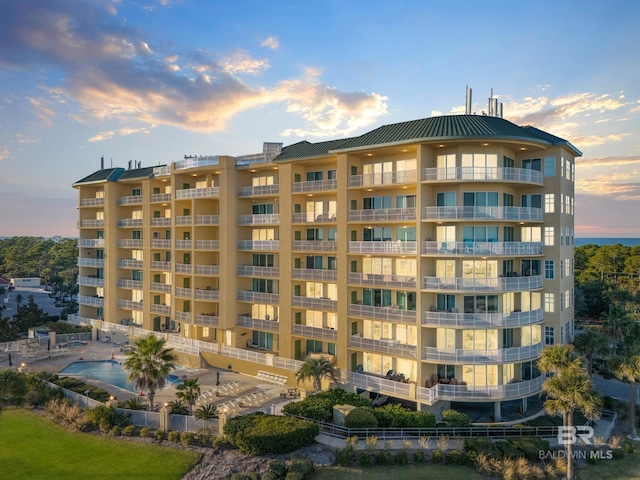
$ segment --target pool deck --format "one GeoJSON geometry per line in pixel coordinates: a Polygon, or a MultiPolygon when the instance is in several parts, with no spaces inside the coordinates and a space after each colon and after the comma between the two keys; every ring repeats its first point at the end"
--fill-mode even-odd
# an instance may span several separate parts
{"type": "MultiPolygon", "coordinates": [[[[246,407],[234,409],[235,414],[259,410],[269,407],[278,413],[284,404],[296,399],[283,398],[280,394],[287,391],[287,387],[266,383],[261,379],[230,371],[211,367],[188,373],[191,378],[198,378],[202,393],[215,391],[217,375],[219,372],[220,387],[237,383],[237,386],[228,393],[222,393],[217,397],[213,397],[210,402],[216,404],[220,409],[230,402],[236,402],[247,395],[258,393],[262,394],[261,401],[246,407]]],[[[25,363],[24,371],[30,372],[37,371],[44,371],[57,373],[70,364],[81,359],[86,360],[115,360],[121,362],[126,361],[126,354],[120,351],[120,347],[113,344],[99,341],[93,341],[82,347],[73,347],[57,350],[51,350],[51,358],[45,357],[38,359],[28,358],[16,353],[12,359],[14,367],[20,368],[21,364],[25,363]]],[[[81,379],[105,389],[120,401],[139,396],[139,394],[93,379],[81,379]]],[[[154,403],[159,405],[176,400],[176,390],[174,385],[169,384],[155,394],[154,403]]],[[[172,374],[180,376],[186,373],[179,366],[172,374]]]]}

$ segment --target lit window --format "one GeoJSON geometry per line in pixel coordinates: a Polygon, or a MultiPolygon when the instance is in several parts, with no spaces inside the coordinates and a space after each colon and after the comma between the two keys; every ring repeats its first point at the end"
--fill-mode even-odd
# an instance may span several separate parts
{"type": "Polygon", "coordinates": [[[555,236],[555,230],[553,226],[549,227],[544,227],[545,239],[545,245],[550,246],[554,246],[555,242],[554,238],[555,236]]]}
{"type": "Polygon", "coordinates": [[[555,194],[551,193],[549,194],[545,194],[545,213],[554,213],[555,211],[555,194]]]}
{"type": "Polygon", "coordinates": [[[555,294],[553,293],[545,293],[544,295],[545,307],[545,312],[552,313],[556,312],[555,311],[555,294]]]}

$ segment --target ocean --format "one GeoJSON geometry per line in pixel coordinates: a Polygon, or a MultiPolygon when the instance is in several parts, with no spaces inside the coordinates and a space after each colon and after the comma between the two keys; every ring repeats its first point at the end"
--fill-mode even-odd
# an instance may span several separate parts
{"type": "Polygon", "coordinates": [[[592,237],[588,237],[580,238],[576,237],[574,240],[574,245],[579,246],[587,244],[595,244],[599,246],[604,245],[611,245],[620,244],[624,246],[640,246],[640,238],[624,237],[614,238],[592,237]]]}

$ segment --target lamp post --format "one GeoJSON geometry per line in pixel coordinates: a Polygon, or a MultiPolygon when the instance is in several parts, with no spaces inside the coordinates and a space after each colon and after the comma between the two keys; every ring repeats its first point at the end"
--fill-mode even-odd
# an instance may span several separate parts
{"type": "Polygon", "coordinates": [[[22,373],[24,372],[26,365],[23,361],[20,366],[19,372],[22,373]]]}

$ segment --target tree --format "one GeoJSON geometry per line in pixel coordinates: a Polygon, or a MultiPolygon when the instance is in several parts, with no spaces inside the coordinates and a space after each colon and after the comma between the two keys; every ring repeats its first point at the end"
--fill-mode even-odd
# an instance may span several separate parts
{"type": "Polygon", "coordinates": [[[189,415],[193,415],[193,407],[195,404],[201,393],[201,389],[197,379],[186,379],[180,384],[176,387],[176,397],[181,400],[187,403],[189,407],[189,415]]]}
{"type": "Polygon", "coordinates": [[[329,378],[335,382],[338,381],[336,368],[331,361],[324,357],[315,357],[307,356],[303,364],[296,374],[296,379],[298,383],[311,379],[313,383],[314,392],[318,392],[322,391],[322,380],[325,378],[329,378]]]}
{"type": "Polygon", "coordinates": [[[170,409],[170,413],[172,414],[181,415],[185,415],[189,414],[189,409],[185,403],[183,401],[179,400],[175,400],[173,401],[168,403],[168,408],[170,409]]]}
{"type": "Polygon", "coordinates": [[[219,417],[219,412],[216,405],[212,404],[204,405],[198,408],[195,413],[195,418],[203,420],[209,420],[214,419],[219,417]]]}
{"type": "Polygon", "coordinates": [[[166,378],[176,367],[176,356],[172,348],[165,347],[166,339],[159,339],[153,335],[134,340],[134,349],[127,352],[127,358],[123,365],[124,369],[128,372],[128,381],[133,383],[136,389],[147,390],[149,401],[149,409],[153,411],[154,407],[153,401],[157,389],[163,388],[166,383],[166,378]]]}
{"type": "Polygon", "coordinates": [[[14,370],[8,369],[0,371],[0,406],[15,405],[15,406],[22,405],[25,399],[28,389],[25,375],[14,370]]]}
{"type": "Polygon", "coordinates": [[[22,303],[24,299],[25,298],[21,295],[23,294],[17,294],[16,297],[17,310],[19,310],[22,303]]]}
{"type": "MultiPolygon", "coordinates": [[[[561,413],[566,420],[565,426],[573,428],[573,416],[576,409],[581,410],[584,416],[589,419],[595,419],[599,417],[602,401],[593,387],[592,381],[578,358],[578,363],[572,362],[566,367],[560,367],[554,375],[546,379],[541,390],[548,396],[543,405],[550,415],[561,413]]],[[[566,442],[567,457],[567,478],[573,480],[572,452],[572,442],[566,442]]]]}
{"type": "Polygon", "coordinates": [[[629,318],[623,308],[618,305],[610,305],[608,313],[604,314],[605,322],[605,328],[611,339],[612,343],[612,355],[616,356],[618,344],[624,339],[625,334],[631,325],[629,318]]]}
{"type": "Polygon", "coordinates": [[[587,328],[575,337],[573,343],[578,353],[584,356],[587,362],[587,371],[590,377],[592,377],[593,365],[593,355],[608,352],[609,342],[605,336],[598,330],[591,328],[587,328]]]}
{"type": "Polygon", "coordinates": [[[636,396],[637,382],[640,382],[640,325],[634,324],[635,328],[625,336],[616,356],[611,359],[610,366],[616,377],[621,380],[625,380],[630,383],[629,412],[630,410],[629,420],[631,424],[631,436],[634,440],[638,438],[636,424],[636,396]]]}

